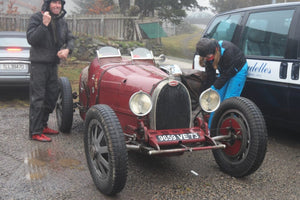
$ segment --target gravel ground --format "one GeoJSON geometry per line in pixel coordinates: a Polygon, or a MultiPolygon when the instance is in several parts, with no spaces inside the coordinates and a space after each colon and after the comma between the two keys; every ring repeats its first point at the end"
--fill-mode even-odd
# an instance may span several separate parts
{"type": "MultiPolygon", "coordinates": [[[[51,143],[42,143],[28,139],[28,102],[1,98],[2,92],[0,94],[0,200],[35,199],[70,199],[74,200],[89,199],[118,199],[134,200],[147,199],[151,200],[182,199],[190,200],[197,199],[270,199],[275,200],[284,199],[295,200],[300,199],[300,133],[290,132],[284,129],[274,129],[269,132],[268,150],[263,164],[255,173],[247,177],[239,179],[228,176],[220,171],[210,151],[188,153],[178,157],[148,157],[133,152],[129,152],[129,168],[127,182],[123,191],[114,197],[108,197],[101,194],[95,187],[87,167],[83,147],[83,122],[76,111],[74,115],[74,120],[71,134],[60,134],[56,136],[51,136],[53,140],[51,143]]],[[[55,116],[51,115],[49,126],[57,129],[55,116]]]]}

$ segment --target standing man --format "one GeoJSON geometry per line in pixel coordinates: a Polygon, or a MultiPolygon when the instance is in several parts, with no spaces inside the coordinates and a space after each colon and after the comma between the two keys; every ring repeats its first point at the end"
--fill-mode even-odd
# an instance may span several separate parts
{"type": "Polygon", "coordinates": [[[49,114],[54,110],[58,95],[58,81],[57,66],[61,59],[66,59],[73,49],[74,43],[74,38],[69,30],[66,22],[63,18],[66,13],[64,9],[65,0],[44,0],[44,4],[42,6],[42,11],[32,15],[30,19],[27,31],[27,38],[28,42],[31,46],[30,54],[31,68],[30,93],[29,134],[30,139],[45,142],[50,142],[52,139],[43,134],[58,134],[58,131],[50,129],[47,124],[49,118],[49,114]]]}
{"type": "MultiPolygon", "coordinates": [[[[201,38],[196,47],[196,52],[200,57],[199,62],[200,66],[205,67],[207,75],[207,86],[215,90],[219,93],[221,98],[221,102],[226,99],[232,97],[236,96],[240,96],[244,86],[247,76],[248,69],[248,65],[245,57],[243,53],[237,46],[232,43],[228,41],[217,41],[213,39],[201,38]],[[216,70],[220,71],[217,77],[216,75],[216,70]]],[[[209,128],[213,116],[212,112],[209,121],[209,128]]]]}

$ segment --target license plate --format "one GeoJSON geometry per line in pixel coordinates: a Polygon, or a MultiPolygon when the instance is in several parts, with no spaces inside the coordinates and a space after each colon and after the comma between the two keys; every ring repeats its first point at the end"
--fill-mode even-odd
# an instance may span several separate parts
{"type": "Polygon", "coordinates": [[[20,64],[15,63],[11,64],[0,64],[0,70],[7,71],[20,71],[25,72],[23,71],[28,71],[28,64],[20,64]]]}
{"type": "Polygon", "coordinates": [[[195,139],[199,139],[201,137],[197,134],[199,133],[192,133],[194,132],[190,133],[176,134],[160,135],[156,136],[158,142],[162,142],[177,141],[191,140],[195,139]]]}

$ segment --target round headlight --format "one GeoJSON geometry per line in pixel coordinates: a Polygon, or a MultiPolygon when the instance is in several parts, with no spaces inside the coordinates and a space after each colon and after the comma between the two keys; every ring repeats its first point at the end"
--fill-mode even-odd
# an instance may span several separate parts
{"type": "Polygon", "coordinates": [[[202,93],[199,98],[199,103],[202,109],[207,112],[214,112],[219,107],[220,103],[220,96],[217,91],[210,88],[202,92],[202,93]]]}
{"type": "Polygon", "coordinates": [[[144,116],[148,114],[151,111],[152,107],[152,101],[150,95],[142,91],[140,91],[135,93],[134,93],[131,97],[129,101],[129,105],[130,109],[135,115],[140,116],[144,116]]]}

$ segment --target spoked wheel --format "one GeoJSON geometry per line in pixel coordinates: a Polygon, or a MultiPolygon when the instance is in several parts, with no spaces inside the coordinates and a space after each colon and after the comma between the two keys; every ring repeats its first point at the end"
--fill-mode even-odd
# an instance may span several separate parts
{"type": "Polygon", "coordinates": [[[246,176],[256,171],[262,163],[267,149],[267,131],[264,119],[260,110],[253,102],[248,99],[241,97],[234,97],[227,99],[221,103],[220,108],[215,112],[211,126],[211,136],[228,136],[228,138],[221,141],[227,147],[224,149],[213,150],[213,154],[218,165],[220,166],[221,170],[230,175],[236,177],[241,177],[246,176]]]}
{"type": "Polygon", "coordinates": [[[127,168],[128,156],[123,132],[121,126],[117,117],[113,110],[108,105],[95,105],[89,109],[86,116],[84,142],[86,158],[91,175],[96,186],[101,192],[107,195],[113,195],[121,191],[125,185],[127,177],[127,168]]]}
{"type": "Polygon", "coordinates": [[[56,115],[58,127],[61,132],[65,133],[69,133],[71,129],[72,125],[73,117],[73,103],[72,90],[71,85],[67,77],[60,77],[59,82],[59,92],[57,101],[56,106],[56,115]]]}

